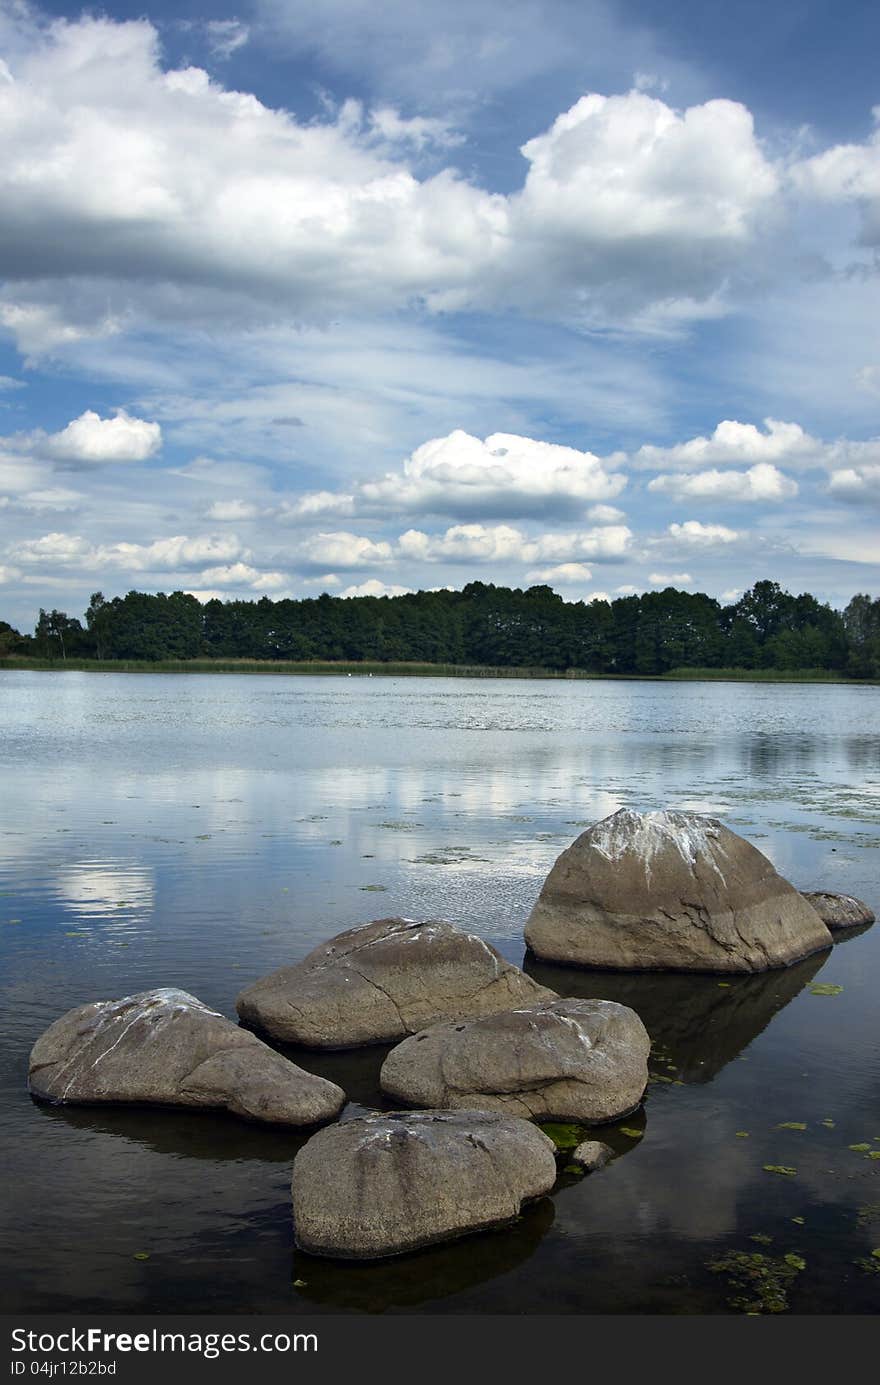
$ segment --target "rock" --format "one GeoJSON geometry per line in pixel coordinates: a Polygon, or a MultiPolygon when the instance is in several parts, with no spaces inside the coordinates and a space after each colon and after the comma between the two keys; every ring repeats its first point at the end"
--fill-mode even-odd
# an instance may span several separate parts
{"type": "Polygon", "coordinates": [[[483,1109],[451,1112],[419,1111],[373,1115],[332,1125],[311,1138],[295,1157],[292,1181],[294,1230],[297,1247],[312,1254],[343,1259],[374,1259],[395,1255],[514,1220],[523,1202],[542,1196],[556,1181],[555,1149],[551,1140],[530,1123],[483,1109]]]}
{"type": "Polygon", "coordinates": [[[30,1055],[29,1086],[33,1096],[57,1104],[130,1103],[223,1109],[247,1119],[281,1125],[309,1126],[333,1119],[345,1104],[345,1093],[337,1086],[300,1068],[183,990],[155,989],[113,1001],[99,1001],[75,1008],[56,1021],[37,1041],[30,1055]]]}
{"type": "Polygon", "coordinates": [[[824,891],[803,892],[803,898],[811,904],[827,927],[833,930],[871,924],[875,921],[875,914],[864,902],[852,896],[824,891]]]}
{"type": "Polygon", "coordinates": [[[639,813],[625,808],[588,829],[559,857],[546,880],[525,929],[526,942],[534,954],[551,961],[614,969],[667,969],[726,972],[753,972],[786,965],[832,944],[832,937],[810,904],[776,870],[761,852],[715,819],[677,811],[639,813]]]}
{"type": "Polygon", "coordinates": [[[380,1074],[381,1088],[394,1099],[410,1105],[448,1109],[479,1107],[529,1119],[597,1123],[611,1121],[633,1110],[640,1103],[648,1081],[649,1036],[637,1013],[612,1001],[563,999],[462,1022],[436,1025],[405,1040],[388,1054],[380,1074]]]}
{"type": "Polygon", "coordinates": [[[385,918],[345,931],[311,952],[301,963],[275,971],[241,993],[236,1003],[241,1019],[279,1039],[311,1047],[340,1048],[396,1041],[439,1021],[490,1014],[516,1005],[556,998],[475,935],[461,932],[446,922],[385,918]]]}
{"type": "Polygon", "coordinates": [[[571,1162],[578,1164],[587,1171],[593,1171],[603,1168],[613,1157],[613,1150],[603,1143],[596,1141],[584,1141],[575,1148],[571,1155],[571,1162]]]}

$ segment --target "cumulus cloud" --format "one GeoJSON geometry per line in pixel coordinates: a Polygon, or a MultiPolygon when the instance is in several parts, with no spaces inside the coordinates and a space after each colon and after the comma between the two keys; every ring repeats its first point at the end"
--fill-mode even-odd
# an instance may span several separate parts
{"type": "Polygon", "coordinates": [[[391,544],[383,540],[375,542],[365,537],[344,531],[318,533],[303,542],[293,556],[298,567],[311,567],[323,569],[355,569],[387,564],[392,558],[391,544]]]}
{"type": "Polygon", "coordinates": [[[83,536],[54,531],[35,539],[25,540],[11,547],[8,554],[17,562],[90,568],[119,568],[137,572],[174,570],[204,566],[207,562],[222,563],[249,556],[235,536],[175,536],[156,540],[148,544],[121,542],[94,546],[83,536]]]}
{"type": "Polygon", "coordinates": [[[11,565],[0,564],[0,585],[7,585],[19,581],[22,575],[21,570],[11,565]]]}
{"type": "Polygon", "coordinates": [[[761,151],[748,110],[732,101],[716,100],[680,112],[644,92],[586,96],[521,148],[528,168],[520,190],[498,195],[476,185],[451,166],[420,178],[407,161],[406,149],[444,136],[436,124],[383,109],[370,115],[350,101],[330,118],[305,124],[246,93],[227,90],[200,68],[162,69],[157,32],[149,22],[88,17],[52,21],[10,59],[12,81],[0,85],[6,144],[11,153],[0,172],[6,287],[0,318],[31,354],[121,329],[158,308],[191,322],[227,315],[240,324],[273,315],[325,321],[332,315],[425,303],[430,308],[522,309],[542,315],[632,325],[651,311],[672,318],[705,311],[752,248],[778,195],[778,176],[761,151]]]}
{"type": "Polygon", "coordinates": [[[526,581],[564,585],[576,585],[592,579],[592,572],[590,568],[581,563],[570,562],[536,570],[527,573],[526,581]]]}
{"type": "Polygon", "coordinates": [[[875,128],[871,136],[862,143],[839,144],[810,158],[792,164],[789,175],[795,189],[817,200],[833,203],[854,203],[859,209],[861,220],[861,243],[868,246],[880,246],[880,105],[872,110],[875,128]]]}
{"type": "Polygon", "coordinates": [[[721,421],[709,437],[699,436],[671,447],[659,447],[647,444],[638,449],[631,458],[632,467],[657,470],[672,468],[688,471],[724,464],[748,465],[762,462],[791,464],[805,461],[821,464],[823,444],[805,432],[800,425],[766,418],[764,432],[752,424],[729,420],[721,421]]]}
{"type": "Polygon", "coordinates": [[[270,591],[286,586],[289,580],[285,573],[274,571],[262,571],[242,562],[205,569],[200,575],[201,580],[216,587],[231,587],[270,591]]]}
{"type": "Polygon", "coordinates": [[[693,519],[682,523],[670,523],[667,531],[671,539],[682,545],[703,548],[710,548],[735,542],[739,536],[737,531],[721,524],[705,524],[693,519]]]}
{"type": "Polygon", "coordinates": [[[798,484],[770,463],[759,463],[745,471],[709,469],[705,471],[685,474],[676,473],[657,476],[648,483],[648,490],[678,500],[745,503],[782,501],[794,497],[798,492],[798,484]]]}
{"type": "Polygon", "coordinates": [[[444,533],[431,535],[418,530],[408,530],[398,539],[397,550],[401,557],[426,562],[505,562],[530,563],[543,560],[558,563],[590,558],[596,561],[613,561],[626,556],[633,535],[626,526],[612,526],[577,532],[547,532],[531,538],[517,528],[507,525],[462,524],[450,527],[444,533]]]}
{"type": "Polygon", "coordinates": [[[102,418],[94,411],[88,410],[72,421],[62,431],[46,436],[36,447],[45,455],[55,460],[74,463],[99,464],[123,462],[142,462],[155,454],[161,446],[161,429],[159,424],[130,416],[125,410],[119,408],[113,418],[102,418]]]}
{"type": "Polygon", "coordinates": [[[598,524],[615,524],[623,518],[622,511],[601,502],[617,496],[626,486],[626,476],[608,467],[593,453],[517,435],[496,432],[481,440],[460,429],[423,443],[404,462],[400,470],[340,492],[314,491],[282,507],[282,517],[303,524],[329,516],[379,515],[405,512],[460,517],[513,518],[582,513],[589,504],[588,517],[598,524]]]}
{"type": "Polygon", "coordinates": [[[683,586],[692,585],[694,580],[690,574],[686,572],[670,573],[655,573],[649,574],[649,581],[654,587],[683,586]]]}
{"type": "Polygon", "coordinates": [[[833,473],[829,480],[828,491],[836,499],[851,502],[880,503],[880,464],[840,469],[833,473]]]}
{"type": "Polygon", "coordinates": [[[351,585],[338,594],[343,598],[366,597],[364,596],[381,597],[386,596],[391,597],[409,594],[412,589],[394,584],[386,584],[376,579],[369,579],[358,585],[351,585]]]}

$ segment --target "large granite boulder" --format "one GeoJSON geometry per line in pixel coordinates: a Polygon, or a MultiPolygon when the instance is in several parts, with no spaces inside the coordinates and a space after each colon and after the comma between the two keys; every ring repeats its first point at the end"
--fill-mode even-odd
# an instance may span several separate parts
{"type": "Polygon", "coordinates": [[[715,819],[679,811],[637,812],[625,808],[589,828],[559,857],[546,880],[525,929],[526,942],[535,956],[564,963],[613,969],[670,969],[727,972],[752,972],[783,966],[832,944],[831,935],[813,908],[759,850],[715,819]]]}
{"type": "Polygon", "coordinates": [[[476,935],[462,932],[445,922],[386,918],[344,932],[314,950],[299,964],[283,968],[256,982],[240,994],[235,1005],[242,1020],[278,1039],[307,1046],[333,1049],[396,1041],[439,1021],[489,1014],[515,1006],[555,998],[476,935]]]}
{"type": "Polygon", "coordinates": [[[483,1108],[530,1119],[604,1123],[629,1113],[640,1103],[648,1081],[649,1036],[636,1012],[610,1000],[562,999],[459,1023],[436,1025],[403,1041],[387,1056],[379,1077],[384,1092],[407,1105],[441,1108],[483,1108]]]}
{"type": "Polygon", "coordinates": [[[557,1173],[554,1143],[538,1129],[525,1121],[482,1109],[451,1112],[419,1111],[373,1115],[329,1126],[310,1139],[295,1157],[292,1180],[294,1230],[297,1247],[312,1254],[342,1259],[374,1259],[395,1255],[514,1220],[524,1202],[541,1196],[553,1186],[557,1173]]]}
{"type": "Polygon", "coordinates": [[[336,1118],[345,1103],[345,1093],[333,1083],[301,1069],[258,1039],[180,989],[155,989],[113,1001],[100,1001],[80,1006],[58,1019],[37,1041],[30,1055],[29,1086],[34,1097],[57,1104],[130,1103],[223,1109],[246,1119],[288,1126],[309,1126],[336,1118]]]}
{"type": "Polygon", "coordinates": [[[872,924],[875,920],[875,914],[864,902],[852,896],[824,891],[803,892],[803,896],[812,906],[829,929],[834,930],[872,924]]]}

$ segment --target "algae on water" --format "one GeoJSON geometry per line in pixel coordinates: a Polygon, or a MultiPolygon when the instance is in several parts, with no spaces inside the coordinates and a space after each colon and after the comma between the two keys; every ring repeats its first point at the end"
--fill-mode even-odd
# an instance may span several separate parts
{"type": "Polygon", "coordinates": [[[776,1258],[759,1252],[732,1251],[715,1261],[709,1262],[707,1268],[712,1272],[726,1275],[731,1293],[727,1300],[730,1307],[751,1315],[788,1311],[788,1290],[798,1275],[806,1266],[802,1257],[791,1253],[776,1258]]]}

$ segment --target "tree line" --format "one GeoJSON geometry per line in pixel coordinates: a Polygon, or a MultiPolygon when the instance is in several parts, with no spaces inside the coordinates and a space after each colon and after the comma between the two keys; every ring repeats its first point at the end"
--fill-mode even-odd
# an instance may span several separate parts
{"type": "Polygon", "coordinates": [[[0,657],[156,661],[202,658],[302,661],[374,661],[578,670],[596,673],[655,675],[682,668],[835,672],[857,678],[880,678],[880,599],[859,593],[841,613],[806,593],[794,596],[773,581],[758,582],[735,603],[724,605],[704,594],[668,589],[606,601],[566,602],[546,584],[521,590],[473,581],[459,591],[423,591],[395,597],[338,598],[326,594],[308,599],[211,600],[204,604],[184,592],[150,594],[136,591],[109,600],[96,591],[82,620],[59,610],[41,610],[33,635],[22,634],[0,620],[0,657]]]}

